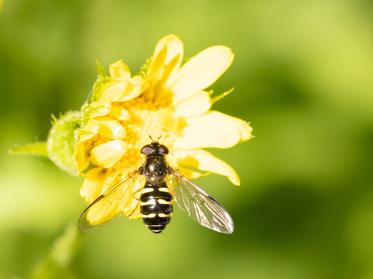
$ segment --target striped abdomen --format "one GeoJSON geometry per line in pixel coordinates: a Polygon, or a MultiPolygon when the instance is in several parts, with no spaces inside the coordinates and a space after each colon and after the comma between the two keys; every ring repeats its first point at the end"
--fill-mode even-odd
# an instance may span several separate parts
{"type": "Polygon", "coordinates": [[[166,226],[170,221],[173,209],[172,202],[172,197],[167,186],[165,182],[163,182],[158,185],[154,185],[147,181],[143,190],[140,197],[141,203],[140,211],[141,211],[143,221],[148,227],[151,231],[155,233],[159,233],[163,231],[166,226]]]}

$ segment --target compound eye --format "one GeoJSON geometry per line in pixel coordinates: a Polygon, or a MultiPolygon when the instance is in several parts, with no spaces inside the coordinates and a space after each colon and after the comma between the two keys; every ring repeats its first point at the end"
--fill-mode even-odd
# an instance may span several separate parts
{"type": "Polygon", "coordinates": [[[149,155],[153,153],[153,149],[150,145],[146,145],[142,147],[141,152],[142,154],[149,155]]]}
{"type": "Polygon", "coordinates": [[[159,149],[159,153],[162,154],[168,154],[169,152],[168,148],[166,146],[162,145],[160,145],[159,149]]]}

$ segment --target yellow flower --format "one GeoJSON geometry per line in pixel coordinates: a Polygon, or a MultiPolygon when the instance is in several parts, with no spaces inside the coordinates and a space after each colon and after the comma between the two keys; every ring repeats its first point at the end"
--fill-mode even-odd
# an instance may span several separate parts
{"type": "MultiPolygon", "coordinates": [[[[202,148],[229,148],[242,141],[250,139],[252,129],[247,122],[211,109],[212,101],[210,92],[206,91],[226,70],[232,63],[234,55],[227,46],[213,46],[204,50],[183,64],[183,43],[176,35],[167,35],[159,41],[147,67],[140,75],[131,76],[128,66],[121,60],[110,65],[109,76],[101,72],[93,90],[91,101],[82,108],[84,124],[78,131],[74,157],[78,171],[85,177],[80,193],[90,203],[111,186],[140,166],[143,161],[140,151],[141,147],[149,142],[149,135],[156,139],[161,136],[160,142],[169,148],[170,152],[167,158],[169,164],[190,179],[194,179],[205,173],[214,173],[226,176],[235,186],[240,183],[237,173],[227,164],[202,148]]],[[[125,186],[129,188],[124,199],[118,201],[97,209],[88,216],[88,220],[94,224],[102,223],[110,219],[120,211],[131,219],[140,217],[138,202],[133,197],[143,185],[143,181],[134,181],[125,186]]]]}

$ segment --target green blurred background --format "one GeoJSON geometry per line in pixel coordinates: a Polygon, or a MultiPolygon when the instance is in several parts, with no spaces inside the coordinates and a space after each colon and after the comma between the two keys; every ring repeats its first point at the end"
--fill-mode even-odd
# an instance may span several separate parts
{"type": "Polygon", "coordinates": [[[373,2],[368,0],[312,0],[170,1],[149,1],[95,0],[87,1],[5,0],[0,17],[0,278],[253,278],[258,279],[281,278],[373,278],[373,16],[373,2]],[[158,39],[169,33],[176,33],[184,42],[188,57],[211,45],[224,44],[231,47],[236,54],[233,66],[213,87],[217,93],[235,86],[235,92],[214,107],[251,122],[254,129],[255,139],[228,150],[213,151],[236,168],[241,177],[242,187],[233,187],[225,178],[212,176],[199,180],[203,187],[227,207],[235,220],[236,230],[232,236],[221,235],[200,227],[177,210],[169,228],[160,235],[153,235],[138,221],[121,220],[81,236],[75,236],[75,226],[78,216],[85,205],[78,192],[82,181],[62,172],[46,159],[23,156],[10,156],[7,151],[15,145],[45,139],[50,127],[51,114],[57,115],[71,109],[78,109],[85,99],[95,79],[95,59],[106,65],[123,57],[135,73],[151,54],[158,39]]]}

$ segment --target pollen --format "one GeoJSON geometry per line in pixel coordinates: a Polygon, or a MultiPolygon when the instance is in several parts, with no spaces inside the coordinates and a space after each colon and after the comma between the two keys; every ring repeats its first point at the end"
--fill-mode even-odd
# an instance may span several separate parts
{"type": "Polygon", "coordinates": [[[138,149],[132,147],[132,148],[129,149],[125,155],[125,160],[129,165],[133,165],[138,164],[138,163],[141,159],[141,157],[140,153],[138,149]]]}

